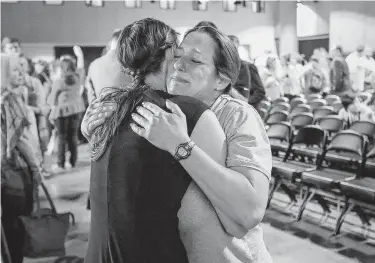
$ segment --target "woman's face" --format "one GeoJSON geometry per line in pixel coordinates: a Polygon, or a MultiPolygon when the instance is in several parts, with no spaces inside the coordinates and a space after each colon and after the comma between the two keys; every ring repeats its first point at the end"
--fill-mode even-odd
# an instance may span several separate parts
{"type": "Polygon", "coordinates": [[[17,57],[12,57],[9,62],[9,70],[10,84],[14,87],[16,87],[22,85],[24,82],[24,75],[23,70],[21,66],[20,59],[17,57]]]}
{"type": "Polygon", "coordinates": [[[176,49],[172,63],[169,66],[167,80],[167,89],[169,94],[190,96],[205,102],[215,97],[215,89],[220,90],[224,90],[228,83],[223,84],[221,79],[218,75],[213,59],[216,46],[214,42],[209,35],[199,32],[191,32],[185,37],[180,46],[176,49]]]}
{"type": "Polygon", "coordinates": [[[44,65],[43,65],[40,63],[36,63],[35,66],[35,70],[36,74],[42,74],[44,70],[44,65]]]}

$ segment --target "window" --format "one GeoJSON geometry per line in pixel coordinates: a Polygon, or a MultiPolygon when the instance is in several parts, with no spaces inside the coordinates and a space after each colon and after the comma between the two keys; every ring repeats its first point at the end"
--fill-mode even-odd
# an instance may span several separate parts
{"type": "Polygon", "coordinates": [[[104,3],[102,0],[86,0],[85,2],[87,6],[99,7],[103,7],[104,3]]]}

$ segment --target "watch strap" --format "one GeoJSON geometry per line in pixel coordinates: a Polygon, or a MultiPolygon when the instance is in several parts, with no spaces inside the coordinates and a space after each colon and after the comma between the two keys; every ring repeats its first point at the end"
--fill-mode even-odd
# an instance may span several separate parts
{"type": "Polygon", "coordinates": [[[184,143],[179,144],[176,148],[174,156],[175,160],[179,161],[185,159],[187,159],[191,154],[192,150],[196,144],[195,143],[195,142],[191,140],[191,141],[184,143]],[[184,149],[186,153],[185,155],[181,155],[180,153],[180,149],[182,148],[184,149]]]}

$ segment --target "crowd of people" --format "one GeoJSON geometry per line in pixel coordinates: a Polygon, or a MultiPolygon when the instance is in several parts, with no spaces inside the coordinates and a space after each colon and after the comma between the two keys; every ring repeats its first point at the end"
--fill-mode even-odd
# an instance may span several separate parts
{"type": "Polygon", "coordinates": [[[263,241],[260,225],[266,207],[272,163],[271,151],[264,126],[256,110],[260,102],[265,99],[272,101],[284,96],[292,98],[299,94],[335,94],[341,97],[343,106],[338,115],[349,123],[358,120],[375,121],[375,62],[372,48],[361,46],[347,56],[339,45],[328,52],[323,48],[317,48],[308,62],[299,54],[276,55],[268,51],[258,58],[241,60],[239,55],[240,41],[235,35],[226,36],[212,22],[202,21],[187,33],[181,44],[177,45],[177,33],[162,22],[152,19],[142,19],[113,32],[112,38],[101,57],[92,62],[86,75],[82,48],[74,46],[74,56],[64,55],[51,62],[25,57],[19,40],[5,37],[2,42],[1,67],[1,192],[2,223],[13,263],[22,262],[22,235],[16,225],[17,217],[31,213],[38,185],[43,180],[74,168],[77,164],[79,143],[89,141],[93,161],[91,179],[92,222],[87,262],[121,262],[131,255],[127,262],[272,262],[263,241]],[[139,190],[144,196],[130,205],[129,197],[112,188],[115,194],[103,196],[108,190],[107,185],[121,187],[133,193],[126,183],[130,181],[138,186],[144,184],[139,190]],[[145,217],[157,216],[162,212],[169,216],[167,225],[153,221],[153,229],[149,225],[149,221],[136,222],[130,214],[138,210],[145,217]],[[128,173],[150,178],[148,184],[135,178],[126,181],[115,175],[128,173]],[[53,167],[45,167],[46,155],[56,155],[53,167]],[[373,96],[363,102],[359,95],[364,91],[373,96]],[[134,227],[127,240],[122,237],[122,232],[130,231],[130,226],[134,227]],[[147,173],[156,173],[164,176],[151,179],[147,173]],[[132,160],[131,165],[121,163],[121,158],[132,160]],[[176,147],[185,151],[186,157],[175,151],[176,147]],[[171,155],[182,164],[170,162],[171,155]],[[144,253],[144,247],[153,248],[152,252],[144,253]],[[149,235],[149,241],[141,241],[143,235],[149,235]],[[181,238],[175,239],[179,225],[181,238]],[[167,156],[160,154],[159,149],[169,152],[167,156]],[[107,247],[106,243],[115,242],[114,247],[107,247]],[[109,163],[116,163],[110,172],[109,163]],[[153,200],[151,205],[141,200],[153,200]],[[215,115],[206,114],[209,108],[215,115]],[[154,261],[158,255],[163,261],[154,261]],[[157,242],[163,234],[163,242],[157,242]],[[220,233],[222,225],[226,232],[220,233]],[[204,135],[210,129],[209,136],[204,135]],[[168,233],[159,231],[167,229],[168,233]]]}

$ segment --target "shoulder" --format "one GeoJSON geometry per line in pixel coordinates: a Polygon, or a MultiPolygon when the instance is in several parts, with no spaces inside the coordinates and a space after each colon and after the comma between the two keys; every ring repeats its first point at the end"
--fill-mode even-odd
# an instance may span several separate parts
{"type": "Polygon", "coordinates": [[[223,95],[219,97],[211,108],[212,111],[216,114],[220,121],[224,125],[230,125],[231,130],[235,130],[239,126],[240,126],[246,122],[252,123],[251,122],[257,123],[262,122],[258,114],[254,108],[246,102],[241,100],[235,99],[228,95],[223,95]]]}
{"type": "Polygon", "coordinates": [[[184,113],[187,112],[200,112],[202,113],[209,108],[209,107],[202,102],[194,98],[186,96],[174,96],[170,98],[170,100],[178,105],[184,113]]]}

